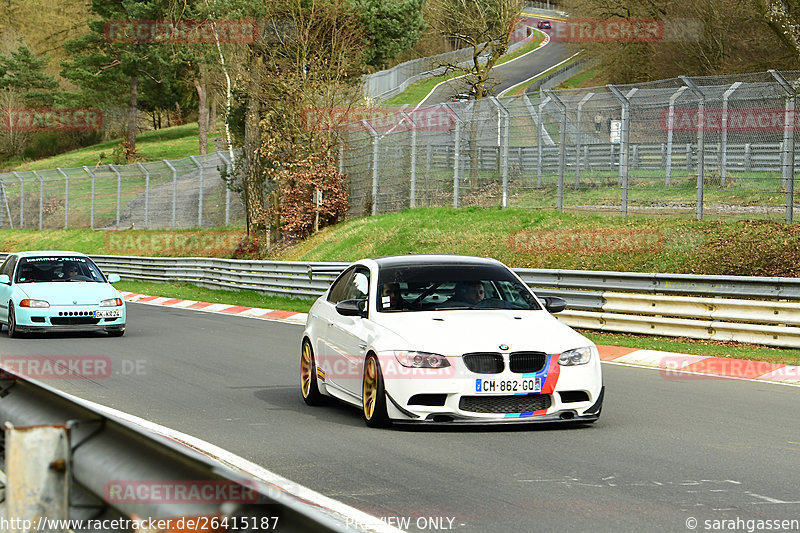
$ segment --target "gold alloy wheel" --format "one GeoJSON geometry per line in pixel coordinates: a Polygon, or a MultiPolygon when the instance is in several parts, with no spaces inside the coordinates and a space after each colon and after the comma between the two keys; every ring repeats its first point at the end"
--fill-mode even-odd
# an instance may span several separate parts
{"type": "Polygon", "coordinates": [[[304,343],[302,348],[301,369],[301,390],[303,397],[308,397],[310,393],[311,387],[313,364],[310,345],[308,343],[304,343]]]}
{"type": "Polygon", "coordinates": [[[370,357],[366,360],[364,373],[362,394],[363,396],[363,408],[364,414],[367,420],[371,420],[374,414],[377,397],[378,382],[377,377],[377,365],[374,357],[370,357]]]}

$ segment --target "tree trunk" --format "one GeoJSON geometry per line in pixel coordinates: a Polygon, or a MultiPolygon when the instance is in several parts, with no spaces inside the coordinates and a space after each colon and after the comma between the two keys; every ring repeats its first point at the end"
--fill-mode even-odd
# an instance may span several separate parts
{"type": "Polygon", "coordinates": [[[193,81],[198,94],[198,118],[199,144],[200,154],[204,155],[208,153],[208,135],[209,115],[207,101],[206,78],[205,67],[201,64],[199,79],[195,78],[193,81]]]}
{"type": "Polygon", "coordinates": [[[260,104],[259,100],[262,65],[254,53],[251,59],[250,77],[246,110],[245,123],[244,154],[246,165],[244,193],[246,209],[248,235],[251,230],[257,234],[263,234],[266,229],[266,223],[263,193],[263,175],[261,161],[259,156],[260,142],[260,104]]]}
{"type": "Polygon", "coordinates": [[[209,132],[216,132],[217,112],[217,104],[216,97],[213,91],[212,92],[209,99],[210,100],[209,109],[209,120],[208,118],[209,126],[209,132]]]}
{"type": "Polygon", "coordinates": [[[138,76],[133,75],[130,80],[130,95],[128,111],[126,147],[125,146],[126,159],[131,163],[135,157],[136,151],[136,138],[137,116],[138,79],[138,76]]]}

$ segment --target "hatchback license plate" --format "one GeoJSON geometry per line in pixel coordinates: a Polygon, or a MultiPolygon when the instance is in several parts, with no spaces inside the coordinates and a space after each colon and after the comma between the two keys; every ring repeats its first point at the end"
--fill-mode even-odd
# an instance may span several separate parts
{"type": "Polygon", "coordinates": [[[122,311],[119,309],[113,309],[109,310],[96,310],[94,313],[94,318],[118,318],[122,316],[122,311]]]}

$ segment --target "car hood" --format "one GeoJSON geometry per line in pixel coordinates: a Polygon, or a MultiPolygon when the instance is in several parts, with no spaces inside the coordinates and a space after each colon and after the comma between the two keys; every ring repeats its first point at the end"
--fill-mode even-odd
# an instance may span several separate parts
{"type": "Polygon", "coordinates": [[[86,282],[42,282],[26,284],[21,284],[17,286],[29,299],[45,300],[51,305],[97,305],[101,300],[119,297],[119,293],[113,287],[106,283],[86,282]]]}
{"type": "Polygon", "coordinates": [[[379,324],[394,334],[387,340],[391,345],[376,347],[380,350],[409,349],[449,355],[460,355],[464,353],[506,351],[499,346],[508,346],[508,351],[538,351],[554,354],[578,347],[592,345],[590,341],[545,311],[467,310],[390,313],[381,313],[379,324]]]}

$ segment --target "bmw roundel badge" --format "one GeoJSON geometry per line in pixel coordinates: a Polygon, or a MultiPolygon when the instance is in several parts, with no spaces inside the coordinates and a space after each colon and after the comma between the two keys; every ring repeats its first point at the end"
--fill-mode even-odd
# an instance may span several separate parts
{"type": "Polygon", "coordinates": [[[505,344],[500,344],[499,347],[500,350],[509,350],[509,346],[505,344]]]}

